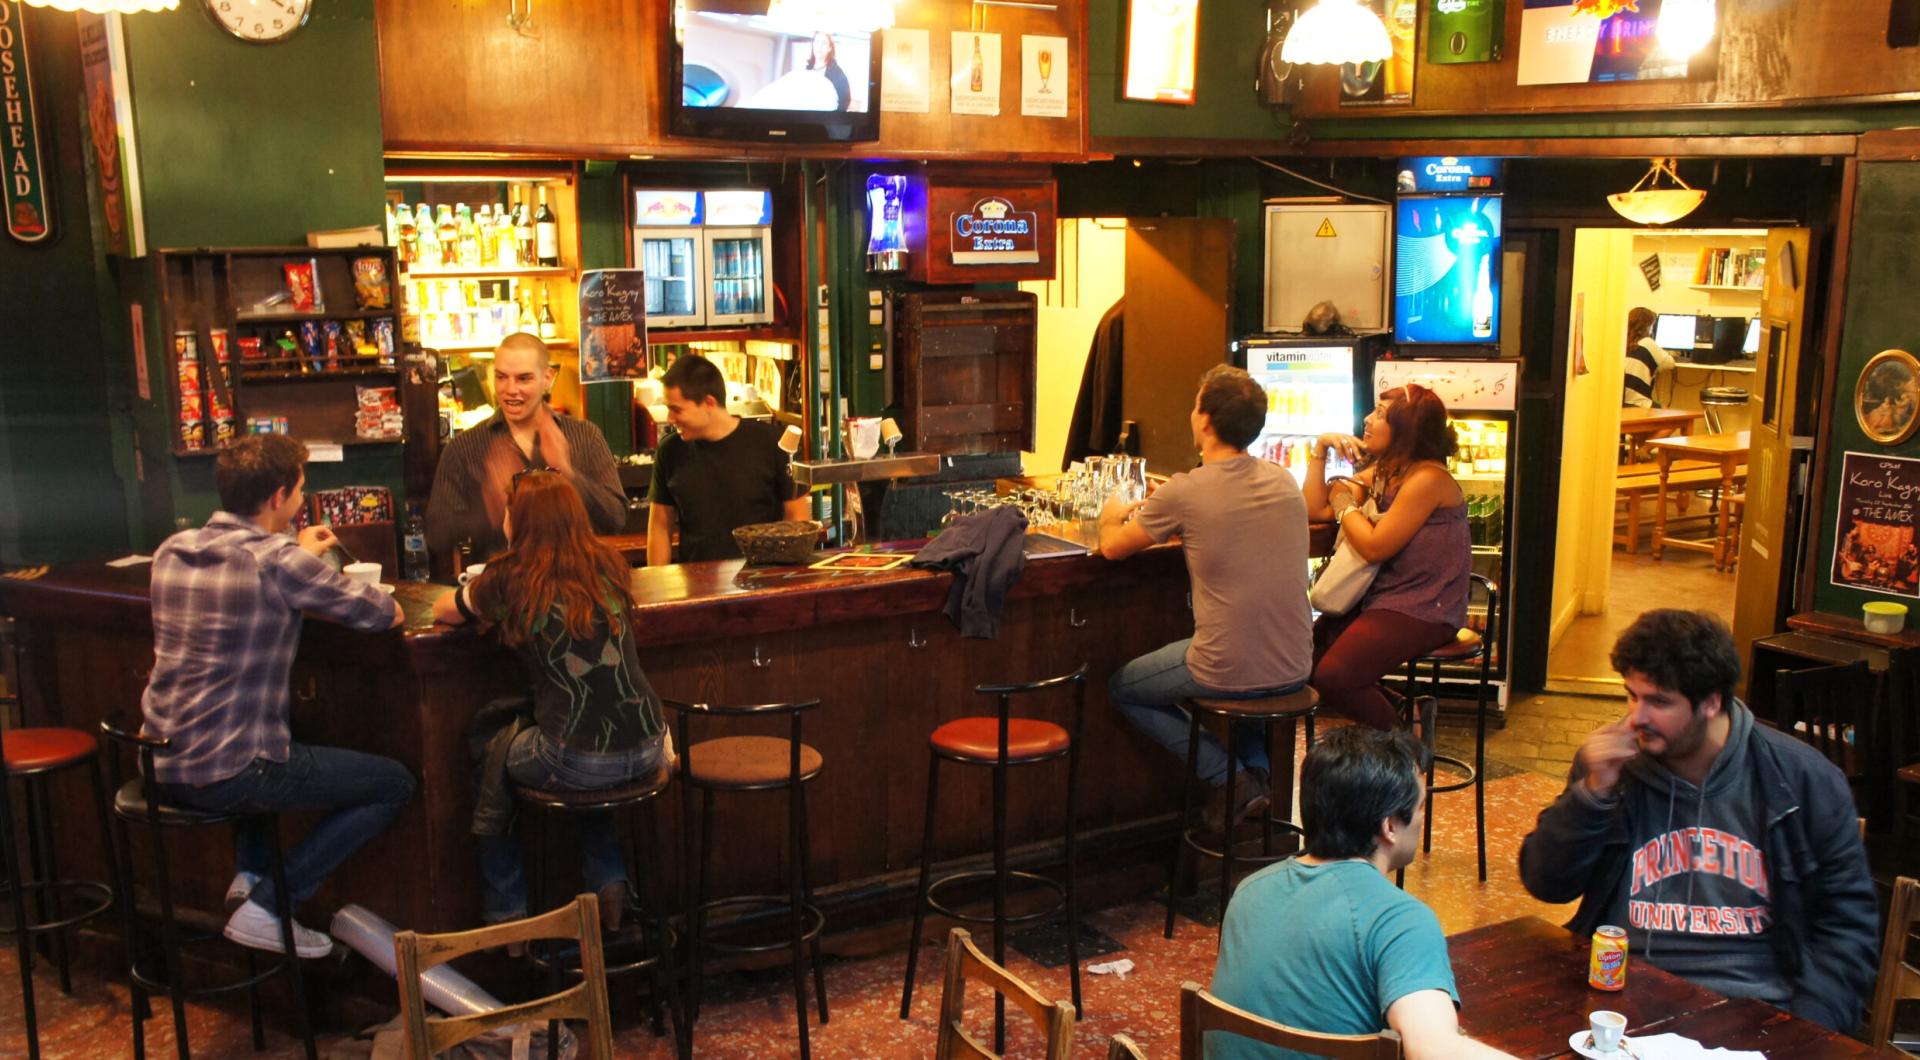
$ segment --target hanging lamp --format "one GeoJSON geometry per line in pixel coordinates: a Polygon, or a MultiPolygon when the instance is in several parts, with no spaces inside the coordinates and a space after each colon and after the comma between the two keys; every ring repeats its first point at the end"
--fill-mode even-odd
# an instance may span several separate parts
{"type": "Polygon", "coordinates": [[[1379,16],[1355,0],[1321,0],[1317,5],[1300,15],[1286,37],[1281,56],[1283,62],[1295,64],[1354,64],[1386,60],[1392,53],[1392,44],[1386,26],[1379,16]]]}
{"type": "Polygon", "coordinates": [[[1707,195],[1706,191],[1692,188],[1677,176],[1673,159],[1653,159],[1649,171],[1627,192],[1608,195],[1608,204],[1621,216],[1636,223],[1650,225],[1667,224],[1685,217],[1698,207],[1707,195]],[[1663,188],[1659,186],[1662,174],[1676,187],[1663,188]]]}

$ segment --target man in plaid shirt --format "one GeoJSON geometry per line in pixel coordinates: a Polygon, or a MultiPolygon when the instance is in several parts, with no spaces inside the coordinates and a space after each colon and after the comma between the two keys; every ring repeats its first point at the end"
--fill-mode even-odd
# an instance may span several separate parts
{"type": "MultiPolygon", "coordinates": [[[[338,541],[326,526],[309,526],[296,539],[285,532],[304,503],[306,446],[284,435],[249,436],[219,453],[214,474],[221,507],[202,528],[174,534],[154,557],[150,588],[156,659],[142,703],[145,736],[172,741],[155,759],[155,779],[163,800],[211,812],[239,814],[300,810],[332,811],[286,858],[285,873],[293,902],[310,899],[333,869],[390,823],[414,793],[415,779],[398,761],[354,751],[294,743],[288,728],[289,675],[305,611],[365,632],[397,628],[405,619],[400,605],[377,587],[348,579],[319,558],[338,541]]],[[[282,945],[269,866],[270,838],[262,828],[236,828],[237,873],[227,895],[226,937],[245,946],[280,953],[282,945]]],[[[300,957],[324,957],[332,946],[326,935],[294,924],[295,949],[300,957]]]]}

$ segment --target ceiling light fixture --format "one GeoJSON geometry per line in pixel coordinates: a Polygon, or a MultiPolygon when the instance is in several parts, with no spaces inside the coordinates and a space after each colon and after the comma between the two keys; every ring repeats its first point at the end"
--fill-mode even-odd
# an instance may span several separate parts
{"type": "Polygon", "coordinates": [[[1699,206],[1707,194],[1705,190],[1693,189],[1678,177],[1673,159],[1653,159],[1649,171],[1627,192],[1608,195],[1608,204],[1621,216],[1636,223],[1650,225],[1666,224],[1684,218],[1699,206]],[[1664,189],[1659,186],[1662,174],[1676,186],[1664,189]]]}
{"type": "Polygon", "coordinates": [[[1300,15],[1286,37],[1281,56],[1283,62],[1297,64],[1340,64],[1384,61],[1392,55],[1392,45],[1386,26],[1378,15],[1355,0],[1321,0],[1317,5],[1300,15]]]}
{"type": "Polygon", "coordinates": [[[68,12],[84,12],[98,14],[126,14],[177,9],[179,0],[25,0],[27,6],[43,7],[68,12]]]}

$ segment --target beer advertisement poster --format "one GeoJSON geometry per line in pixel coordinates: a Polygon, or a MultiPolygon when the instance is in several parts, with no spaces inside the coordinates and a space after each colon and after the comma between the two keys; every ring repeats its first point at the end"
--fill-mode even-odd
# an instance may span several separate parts
{"type": "Polygon", "coordinates": [[[996,116],[1000,113],[1001,77],[1001,36],[996,33],[974,32],[953,32],[951,44],[951,113],[959,115],[996,116]]]}
{"type": "Polygon", "coordinates": [[[1126,44],[1121,97],[1130,100],[1188,105],[1195,101],[1198,23],[1198,0],[1130,0],[1127,4],[1126,44]]]}
{"type": "Polygon", "coordinates": [[[0,1],[0,76],[4,137],[0,142],[0,162],[4,162],[4,204],[7,235],[24,244],[48,242],[54,234],[51,203],[42,156],[34,79],[23,11],[16,0],[0,1]]]}
{"type": "Polygon", "coordinates": [[[1417,0],[1359,0],[1362,4],[1381,18],[1387,28],[1392,50],[1387,60],[1344,64],[1340,68],[1340,103],[1344,106],[1410,106],[1413,102],[1416,46],[1417,0]]]}
{"type": "Polygon", "coordinates": [[[930,112],[931,55],[930,32],[923,28],[896,27],[885,30],[882,67],[881,108],[884,112],[913,113],[924,114],[930,112]]]}
{"type": "Polygon", "coordinates": [[[1504,34],[1505,0],[1425,0],[1427,6],[1427,63],[1443,65],[1492,62],[1500,60],[1504,34]]]}
{"type": "Polygon", "coordinates": [[[645,273],[643,269],[605,269],[583,271],[580,284],[580,378],[582,383],[637,380],[647,378],[648,359],[645,304],[645,273]]]}
{"type": "Polygon", "coordinates": [[[1599,83],[1705,78],[1716,73],[1719,39],[1716,30],[1716,0],[1523,0],[1517,79],[1518,85],[1599,83]]]}
{"type": "Polygon", "coordinates": [[[1920,548],[1915,541],[1915,529],[1920,510],[1920,460],[1868,453],[1846,452],[1843,460],[1831,581],[1835,586],[1906,598],[1920,597],[1920,548]]]}
{"type": "Polygon", "coordinates": [[[1064,37],[1023,35],[1020,39],[1022,52],[1021,115],[1033,117],[1065,118],[1068,113],[1069,87],[1071,80],[1068,39],[1064,37]]]}

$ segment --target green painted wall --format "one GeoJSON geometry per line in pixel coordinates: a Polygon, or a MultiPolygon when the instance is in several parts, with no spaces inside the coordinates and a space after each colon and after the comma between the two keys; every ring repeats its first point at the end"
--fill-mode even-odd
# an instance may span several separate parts
{"type": "Polygon", "coordinates": [[[1277,147],[1283,144],[1291,126],[1284,109],[1259,104],[1252,88],[1265,26],[1263,10],[1259,5],[1236,3],[1201,4],[1194,105],[1188,106],[1122,100],[1127,0],[1090,0],[1088,13],[1087,82],[1089,129],[1094,137],[1153,137],[1172,138],[1275,139],[1277,147]]]}

